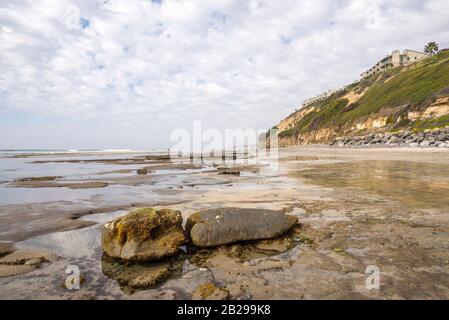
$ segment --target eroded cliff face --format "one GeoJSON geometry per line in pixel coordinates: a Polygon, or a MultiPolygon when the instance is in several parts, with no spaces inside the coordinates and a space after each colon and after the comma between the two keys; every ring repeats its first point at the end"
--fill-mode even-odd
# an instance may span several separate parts
{"type": "Polygon", "coordinates": [[[332,141],[336,138],[338,134],[338,130],[335,128],[324,128],[322,129],[314,130],[300,134],[295,137],[288,137],[279,139],[279,146],[284,147],[295,145],[310,144],[315,144],[328,143],[332,141]]]}
{"type": "MultiPolygon", "coordinates": [[[[299,134],[295,136],[283,137],[279,139],[279,146],[284,147],[302,144],[316,144],[329,143],[332,141],[344,132],[345,134],[350,130],[330,126],[332,127],[323,128],[299,134]]],[[[280,122],[277,126],[280,132],[284,132],[295,127],[296,123],[312,112],[316,110],[316,107],[310,106],[299,110],[280,122]]],[[[366,89],[359,93],[351,91],[342,97],[348,100],[348,104],[357,103],[362,96],[366,93],[367,89],[366,89]]],[[[371,127],[373,120],[376,125],[382,125],[383,120],[377,119],[372,120],[368,119],[366,124],[359,124],[360,127],[371,127]]]]}
{"type": "Polygon", "coordinates": [[[424,119],[435,118],[441,117],[446,115],[449,114],[449,97],[444,97],[438,99],[427,108],[423,111],[414,111],[410,112],[407,114],[407,118],[412,121],[420,120],[424,119]]]}
{"type": "MultiPolygon", "coordinates": [[[[331,126],[301,133],[295,136],[279,138],[279,146],[284,147],[296,145],[311,144],[327,144],[340,137],[347,136],[353,136],[358,135],[362,132],[366,134],[373,133],[380,133],[390,131],[392,127],[404,120],[416,121],[442,117],[443,116],[449,115],[449,97],[440,98],[422,111],[407,111],[407,106],[385,109],[362,120],[345,126],[331,126]]],[[[297,112],[297,116],[293,122],[290,118],[287,126],[285,126],[287,122],[284,122],[284,130],[280,130],[281,132],[292,128],[296,122],[312,111],[306,110],[302,113],[297,112]]]]}
{"type": "Polygon", "coordinates": [[[292,129],[295,126],[296,122],[311,112],[315,110],[315,108],[313,107],[308,107],[299,110],[280,122],[277,126],[280,132],[281,132],[292,129]]]}

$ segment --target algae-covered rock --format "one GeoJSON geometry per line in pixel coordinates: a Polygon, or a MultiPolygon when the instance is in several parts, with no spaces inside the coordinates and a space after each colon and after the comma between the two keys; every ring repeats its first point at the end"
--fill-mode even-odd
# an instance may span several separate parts
{"type": "Polygon", "coordinates": [[[186,239],[182,227],[182,217],[180,211],[176,211],[168,209],[157,210],[152,208],[141,208],[133,211],[104,225],[102,236],[102,246],[105,254],[111,257],[118,258],[125,260],[141,261],[156,260],[172,255],[177,252],[184,243],[186,239]]]}
{"type": "Polygon", "coordinates": [[[28,265],[8,265],[0,264],[0,278],[3,277],[9,277],[24,274],[35,270],[36,269],[34,266],[28,265]]]}
{"type": "Polygon", "coordinates": [[[128,284],[129,287],[134,289],[145,288],[151,287],[155,285],[166,278],[169,274],[168,264],[161,266],[152,266],[152,269],[142,273],[129,281],[128,284]]]}
{"type": "Polygon", "coordinates": [[[223,289],[216,286],[212,283],[207,283],[197,287],[193,293],[192,298],[192,300],[226,300],[229,296],[229,292],[223,289]]]}
{"type": "Polygon", "coordinates": [[[287,252],[291,244],[288,239],[276,239],[274,240],[264,240],[256,244],[256,248],[259,249],[268,251],[283,252],[287,252]]]}
{"type": "Polygon", "coordinates": [[[195,246],[202,247],[214,247],[241,241],[269,239],[278,237],[285,233],[298,223],[297,217],[287,215],[281,212],[262,209],[251,209],[224,208],[220,209],[213,209],[195,213],[188,218],[186,225],[186,230],[195,246]]]}
{"type": "Polygon", "coordinates": [[[49,252],[32,250],[19,250],[5,256],[0,259],[0,264],[9,265],[25,265],[23,264],[34,265],[39,264],[43,262],[53,262],[57,260],[57,256],[54,254],[49,252]]]}
{"type": "Polygon", "coordinates": [[[105,275],[119,282],[120,286],[126,291],[132,290],[148,289],[154,287],[169,277],[171,266],[169,262],[165,261],[146,263],[133,263],[135,264],[122,263],[118,260],[103,256],[101,264],[102,270],[105,275]]]}

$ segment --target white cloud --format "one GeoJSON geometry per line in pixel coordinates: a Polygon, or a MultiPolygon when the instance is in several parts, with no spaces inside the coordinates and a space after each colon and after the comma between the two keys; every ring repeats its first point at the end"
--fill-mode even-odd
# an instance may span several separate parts
{"type": "Polygon", "coordinates": [[[373,0],[231,1],[165,0],[160,3],[146,0],[72,1],[29,0],[13,1],[0,0],[0,108],[80,119],[107,119],[129,123],[145,121],[155,128],[157,124],[166,128],[189,127],[192,120],[201,118],[209,127],[270,127],[290,112],[306,98],[323,90],[340,86],[352,81],[366,68],[391,50],[407,48],[421,49],[427,41],[434,40],[448,47],[449,23],[447,16],[449,4],[448,0],[373,0]],[[73,6],[79,9],[80,18],[73,17],[73,6]]]}

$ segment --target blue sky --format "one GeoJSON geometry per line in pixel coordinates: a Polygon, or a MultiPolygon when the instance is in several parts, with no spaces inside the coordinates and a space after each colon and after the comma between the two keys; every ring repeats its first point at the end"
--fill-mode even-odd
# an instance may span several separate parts
{"type": "Polygon", "coordinates": [[[350,0],[240,1],[190,1],[88,0],[72,1],[28,0],[12,1],[0,0],[0,148],[144,148],[169,146],[170,131],[179,128],[191,129],[193,120],[202,120],[203,128],[269,128],[298,107],[304,99],[328,89],[336,88],[352,82],[363,71],[392,50],[409,48],[421,50],[427,41],[438,41],[441,47],[449,47],[449,0],[350,0]]]}

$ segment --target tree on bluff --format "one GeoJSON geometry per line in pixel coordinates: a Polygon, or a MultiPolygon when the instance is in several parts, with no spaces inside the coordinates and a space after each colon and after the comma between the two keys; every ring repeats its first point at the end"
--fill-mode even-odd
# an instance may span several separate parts
{"type": "Polygon", "coordinates": [[[427,54],[432,55],[436,54],[439,50],[439,47],[437,43],[435,42],[429,42],[425,47],[424,52],[427,54]]]}

